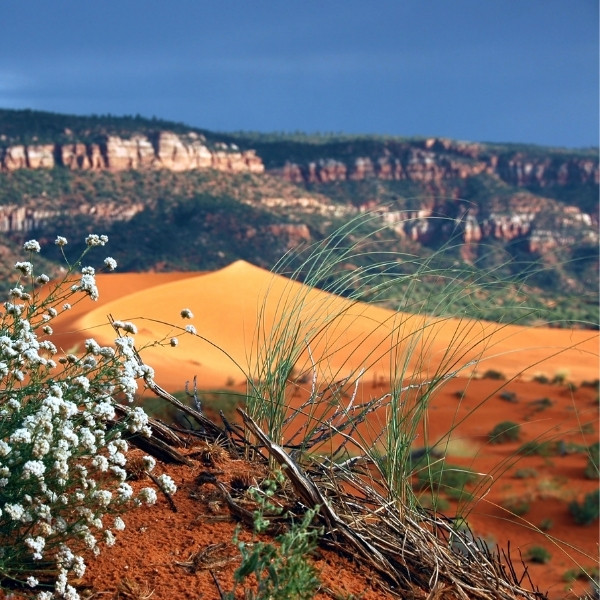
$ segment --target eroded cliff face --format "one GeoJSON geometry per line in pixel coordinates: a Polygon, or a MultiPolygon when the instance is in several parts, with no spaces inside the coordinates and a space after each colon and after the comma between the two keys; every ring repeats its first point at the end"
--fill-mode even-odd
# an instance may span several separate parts
{"type": "Polygon", "coordinates": [[[521,152],[496,154],[485,145],[433,138],[422,142],[388,144],[383,146],[378,156],[334,156],[304,163],[290,162],[273,171],[288,181],[307,184],[373,178],[385,180],[405,180],[421,183],[440,183],[454,179],[464,179],[485,173],[496,176],[507,183],[517,186],[536,186],[600,183],[600,173],[597,159],[581,157],[543,156],[537,157],[521,152]]]}
{"type": "Polygon", "coordinates": [[[121,171],[131,169],[154,169],[163,168],[175,171],[186,171],[196,169],[216,169],[221,171],[262,173],[265,169],[263,163],[253,150],[241,151],[235,147],[219,144],[210,149],[202,137],[192,132],[185,135],[179,135],[166,131],[160,131],[150,136],[142,135],[134,135],[129,138],[123,138],[116,136],[104,136],[96,142],[87,143],[75,141],[66,143],[31,145],[16,145],[0,147],[0,170],[11,171],[19,169],[39,169],[61,167],[72,169],[121,171]]]}

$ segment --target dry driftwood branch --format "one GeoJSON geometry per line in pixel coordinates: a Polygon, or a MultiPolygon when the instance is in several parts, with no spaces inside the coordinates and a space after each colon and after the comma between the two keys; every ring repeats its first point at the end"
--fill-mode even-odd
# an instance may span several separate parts
{"type": "Polygon", "coordinates": [[[265,446],[271,455],[282,467],[286,467],[285,474],[289,478],[296,493],[308,507],[314,508],[318,507],[319,513],[327,522],[331,531],[340,535],[354,546],[368,563],[387,578],[395,580],[394,569],[384,556],[364,538],[351,529],[336,513],[330,505],[325,497],[315,485],[292,460],[288,454],[278,445],[271,441],[247,413],[238,407],[238,410],[246,425],[252,432],[265,446]]]}

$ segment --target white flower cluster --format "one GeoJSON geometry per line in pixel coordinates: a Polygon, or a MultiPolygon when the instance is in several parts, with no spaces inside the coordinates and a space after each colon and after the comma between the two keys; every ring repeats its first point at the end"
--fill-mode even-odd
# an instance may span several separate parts
{"type": "Polygon", "coordinates": [[[91,247],[98,246],[104,246],[108,241],[108,236],[104,235],[91,234],[86,237],[85,241],[87,245],[91,247]]]}
{"type": "MultiPolygon", "coordinates": [[[[38,592],[38,600],[48,600],[55,597],[74,600],[80,597],[68,580],[83,576],[85,565],[81,551],[99,552],[99,541],[112,545],[115,540],[114,532],[126,527],[121,517],[114,518],[112,529],[104,521],[105,516],[122,510],[131,502],[156,502],[156,492],[148,487],[134,498],[133,488],[126,482],[127,443],[121,436],[122,431],[151,435],[146,414],[140,407],[132,408],[122,422],[117,421],[114,397],[133,402],[139,378],[153,378],[153,370],[140,361],[131,335],[117,337],[114,348],[102,346],[92,339],[86,341],[82,355],[69,354],[54,362],[57,349],[51,341],[38,339],[37,331],[49,336],[54,332],[48,323],[60,313],[56,307],[68,308],[71,268],[62,285],[37,305],[30,301],[32,297],[20,283],[12,289],[0,321],[0,536],[10,540],[15,551],[2,556],[3,574],[33,588],[38,587],[38,580],[31,574],[23,575],[23,556],[37,562],[56,561],[57,575],[54,592],[38,592]]],[[[93,267],[83,267],[80,284],[70,287],[71,296],[82,291],[94,301],[98,296],[93,267]]],[[[107,236],[89,235],[83,257],[93,246],[104,246],[107,236]]],[[[14,267],[22,274],[33,277],[33,264],[19,261],[14,267]]],[[[177,487],[167,476],[161,476],[161,484],[173,494],[177,487]]],[[[38,242],[31,240],[24,244],[25,251],[36,253],[41,250],[38,242]]],[[[135,325],[122,322],[125,334],[136,334],[135,325]]],[[[153,458],[145,457],[145,465],[149,472],[154,466],[153,458]]],[[[47,283],[47,276],[39,276],[29,284],[47,283]]],[[[55,243],[62,248],[68,243],[59,235],[55,243]]],[[[114,263],[108,259],[104,262],[109,269],[114,263]]]]}

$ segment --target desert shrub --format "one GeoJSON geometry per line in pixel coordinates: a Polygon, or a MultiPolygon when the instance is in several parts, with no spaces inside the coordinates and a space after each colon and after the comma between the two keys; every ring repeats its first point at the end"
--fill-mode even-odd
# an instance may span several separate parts
{"type": "Polygon", "coordinates": [[[569,375],[569,371],[566,369],[559,369],[555,374],[552,380],[552,384],[562,385],[566,383],[569,375]]]}
{"type": "Polygon", "coordinates": [[[417,472],[417,486],[421,489],[430,488],[434,494],[445,493],[454,497],[461,496],[466,486],[477,481],[477,475],[469,469],[458,465],[447,464],[444,460],[437,460],[427,465],[420,468],[417,472]]]}
{"type": "MultiPolygon", "coordinates": [[[[52,333],[52,319],[87,296],[96,301],[98,296],[93,267],[80,265],[92,247],[105,245],[106,236],[89,235],[86,239],[87,247],[76,261],[67,262],[69,269],[61,282],[50,285],[48,276],[35,273],[34,257],[41,249],[37,241],[31,240],[24,245],[30,259],[14,265],[20,276],[3,307],[0,323],[0,547],[11,549],[0,553],[0,571],[3,581],[26,584],[38,592],[39,599],[51,598],[52,590],[60,597],[79,598],[70,581],[83,575],[85,551],[98,553],[102,542],[110,546],[115,542],[114,532],[125,527],[120,515],[134,502],[154,502],[157,496],[153,488],[144,488],[136,499],[126,479],[127,451],[126,433],[150,435],[147,416],[141,408],[129,408],[137,388],[137,378],[153,376],[151,369],[140,362],[133,348],[134,325],[116,322],[117,336],[114,347],[102,347],[93,339],[86,340],[84,354],[60,356],[56,347],[48,338],[52,333]],[[118,418],[116,400],[124,402],[119,411],[126,418],[118,418]],[[44,286],[49,289],[44,295],[40,291],[44,286]]],[[[56,242],[64,256],[65,238],[59,237],[56,242]]],[[[111,270],[117,265],[109,256],[104,265],[111,270]]],[[[147,470],[151,469],[155,461],[147,456],[147,470]]],[[[165,479],[164,484],[174,491],[173,482],[165,479]]]]}
{"type": "Polygon", "coordinates": [[[600,380],[596,379],[597,380],[586,380],[581,383],[581,387],[583,388],[587,388],[598,389],[600,385],[600,380]]]}
{"type": "Polygon", "coordinates": [[[600,572],[598,566],[586,567],[588,568],[580,567],[576,568],[567,570],[563,575],[563,580],[566,582],[572,582],[578,580],[582,580],[597,579],[600,572]]]}
{"type": "Polygon", "coordinates": [[[509,402],[514,403],[518,402],[517,398],[516,393],[508,391],[504,390],[506,391],[501,392],[499,396],[503,400],[509,402]]]}
{"type": "Polygon", "coordinates": [[[501,503],[502,507],[511,513],[516,516],[522,516],[528,513],[531,508],[531,504],[529,498],[521,497],[511,497],[506,499],[501,503]]]}
{"type": "Polygon", "coordinates": [[[525,554],[525,559],[532,562],[542,564],[547,564],[551,559],[551,553],[547,549],[542,546],[531,546],[525,554]]]}
{"type": "Polygon", "coordinates": [[[530,402],[529,404],[534,407],[537,411],[541,411],[551,407],[553,405],[553,401],[546,397],[544,398],[538,399],[530,402]]]}
{"type": "Polygon", "coordinates": [[[546,441],[542,442],[538,441],[531,441],[525,443],[518,449],[518,453],[526,456],[533,455],[537,455],[545,457],[557,455],[557,444],[554,442],[546,441]]]}
{"type": "Polygon", "coordinates": [[[587,494],[584,498],[583,502],[580,503],[575,500],[569,503],[569,510],[575,522],[580,525],[589,525],[599,518],[599,495],[598,491],[594,491],[587,494]]]}
{"type": "Polygon", "coordinates": [[[595,429],[595,423],[591,422],[587,422],[589,423],[582,424],[581,427],[581,432],[585,434],[593,434],[595,429]]]}
{"type": "Polygon", "coordinates": [[[545,532],[549,531],[553,528],[554,524],[553,520],[549,518],[545,518],[540,521],[539,528],[540,530],[545,532]]]}
{"type": "Polygon", "coordinates": [[[550,382],[550,378],[543,374],[538,374],[533,377],[533,381],[538,383],[545,384],[549,384],[550,382]]]}
{"type": "Polygon", "coordinates": [[[533,468],[526,467],[522,468],[516,470],[513,477],[517,479],[523,479],[534,478],[538,476],[537,470],[533,468]]]}
{"type": "Polygon", "coordinates": [[[586,478],[591,479],[598,479],[600,475],[599,476],[600,454],[600,443],[596,442],[596,443],[588,447],[587,451],[588,457],[587,465],[586,465],[584,473],[586,478]]]}
{"type": "Polygon", "coordinates": [[[496,370],[490,369],[483,373],[482,377],[487,379],[498,380],[505,380],[506,378],[504,374],[496,370]]]}
{"type": "Polygon", "coordinates": [[[520,431],[520,425],[510,421],[505,421],[496,425],[488,435],[489,440],[491,444],[498,444],[516,441],[519,439],[520,431]]]}

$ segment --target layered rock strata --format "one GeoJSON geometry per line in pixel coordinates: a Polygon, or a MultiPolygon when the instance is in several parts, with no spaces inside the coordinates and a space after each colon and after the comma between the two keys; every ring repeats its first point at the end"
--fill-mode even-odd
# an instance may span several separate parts
{"type": "Polygon", "coordinates": [[[11,171],[19,169],[38,169],[64,167],[74,170],[98,170],[121,171],[131,169],[153,169],[164,168],[176,171],[185,171],[197,169],[216,169],[221,171],[262,173],[265,169],[262,161],[253,150],[241,151],[234,147],[219,143],[210,149],[202,137],[194,133],[179,135],[166,131],[161,131],[151,136],[134,135],[129,138],[123,138],[116,136],[104,136],[95,142],[86,143],[75,141],[71,143],[30,145],[16,145],[0,148],[0,170],[11,171]]]}

